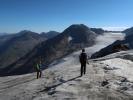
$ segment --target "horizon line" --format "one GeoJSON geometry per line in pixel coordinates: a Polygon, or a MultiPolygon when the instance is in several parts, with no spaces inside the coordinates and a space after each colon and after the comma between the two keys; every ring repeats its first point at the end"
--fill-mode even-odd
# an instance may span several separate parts
{"type": "MultiPolygon", "coordinates": [[[[106,31],[124,31],[126,29],[131,28],[127,26],[119,26],[121,27],[117,26],[103,26],[101,27],[88,27],[91,28],[100,28],[106,31]]],[[[33,29],[23,29],[17,30],[13,32],[0,32],[0,34],[3,33],[9,34],[18,33],[25,30],[28,31],[36,32],[37,33],[41,33],[45,32],[46,33],[52,31],[60,32],[60,33],[64,31],[65,29],[69,27],[69,26],[61,30],[59,30],[51,29],[47,31],[37,31],[33,29]]],[[[86,25],[87,27],[89,26],[87,25],[86,25]]],[[[72,23],[72,25],[73,25],[73,24],[72,23]]]]}

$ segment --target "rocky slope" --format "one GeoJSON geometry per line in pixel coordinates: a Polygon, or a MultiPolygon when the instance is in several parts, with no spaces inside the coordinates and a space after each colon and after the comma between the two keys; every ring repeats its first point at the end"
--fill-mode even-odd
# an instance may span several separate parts
{"type": "Polygon", "coordinates": [[[127,37],[128,36],[133,34],[133,27],[132,27],[127,29],[121,32],[124,33],[125,33],[127,37]]]}

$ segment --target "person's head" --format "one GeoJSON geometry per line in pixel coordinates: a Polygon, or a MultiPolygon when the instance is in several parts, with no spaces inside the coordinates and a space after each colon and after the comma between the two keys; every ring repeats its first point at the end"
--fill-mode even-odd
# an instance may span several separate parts
{"type": "Polygon", "coordinates": [[[85,49],[82,49],[82,52],[85,52],[85,49]]]}

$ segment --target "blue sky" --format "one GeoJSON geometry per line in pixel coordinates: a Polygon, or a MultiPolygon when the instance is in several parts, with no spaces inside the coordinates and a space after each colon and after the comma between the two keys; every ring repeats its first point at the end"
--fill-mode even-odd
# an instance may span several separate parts
{"type": "Polygon", "coordinates": [[[129,27],[133,26],[133,0],[0,0],[0,32],[11,32],[9,33],[17,32],[23,30],[29,30],[37,32],[41,32],[43,31],[45,32],[51,30],[59,31],[63,31],[66,28],[72,24],[81,24],[81,23],[89,26],[90,27],[95,27],[114,28],[129,27]]]}

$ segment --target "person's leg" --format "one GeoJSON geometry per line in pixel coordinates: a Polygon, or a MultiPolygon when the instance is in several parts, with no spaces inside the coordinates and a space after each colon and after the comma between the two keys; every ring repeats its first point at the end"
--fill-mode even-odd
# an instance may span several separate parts
{"type": "Polygon", "coordinates": [[[40,69],[40,73],[39,77],[41,78],[42,73],[40,69]]]}
{"type": "Polygon", "coordinates": [[[39,77],[39,71],[37,71],[37,80],[39,77]]]}
{"type": "Polygon", "coordinates": [[[81,64],[81,77],[83,74],[83,64],[81,64]]]}
{"type": "Polygon", "coordinates": [[[84,64],[84,74],[86,74],[86,64],[84,64]]]}

